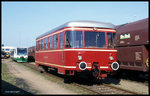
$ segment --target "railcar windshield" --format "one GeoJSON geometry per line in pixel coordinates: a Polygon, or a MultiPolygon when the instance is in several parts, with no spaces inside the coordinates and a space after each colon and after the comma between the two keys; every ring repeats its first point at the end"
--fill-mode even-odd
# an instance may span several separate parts
{"type": "Polygon", "coordinates": [[[83,48],[83,36],[82,31],[66,31],[65,36],[65,47],[68,48],[83,48]]]}
{"type": "MultiPolygon", "coordinates": [[[[115,33],[107,32],[107,34],[106,35],[105,37],[105,32],[100,32],[88,31],[84,31],[84,38],[85,48],[110,48],[114,48],[114,41],[115,33]],[[108,47],[106,45],[106,37],[107,36],[108,47]]],[[[65,48],[83,48],[83,32],[81,31],[66,31],[65,34],[65,48]]]]}
{"type": "Polygon", "coordinates": [[[84,35],[85,34],[84,38],[85,36],[85,47],[88,48],[106,48],[106,43],[105,36],[105,32],[95,32],[89,31],[85,31],[84,35]]]}
{"type": "Polygon", "coordinates": [[[108,46],[108,48],[114,48],[114,41],[115,33],[107,33],[108,46]]]}
{"type": "Polygon", "coordinates": [[[17,48],[17,55],[27,55],[27,48],[17,48]]]}

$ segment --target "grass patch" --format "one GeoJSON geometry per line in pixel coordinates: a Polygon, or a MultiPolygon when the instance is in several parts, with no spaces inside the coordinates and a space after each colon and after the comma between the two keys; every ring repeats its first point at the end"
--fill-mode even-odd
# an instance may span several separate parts
{"type": "Polygon", "coordinates": [[[22,95],[26,94],[27,95],[31,95],[37,91],[32,89],[26,84],[26,83],[23,79],[19,78],[16,78],[13,74],[12,76],[12,72],[11,74],[8,69],[6,64],[4,63],[2,63],[1,66],[2,71],[1,74],[2,78],[1,79],[1,85],[2,85],[1,87],[2,91],[1,89],[1,94],[8,95],[22,95]]]}
{"type": "Polygon", "coordinates": [[[2,69],[1,67],[2,71],[1,76],[2,76],[2,80],[3,80],[14,85],[15,83],[15,77],[12,76],[10,72],[9,72],[7,67],[6,64],[2,63],[1,65],[2,69]]]}

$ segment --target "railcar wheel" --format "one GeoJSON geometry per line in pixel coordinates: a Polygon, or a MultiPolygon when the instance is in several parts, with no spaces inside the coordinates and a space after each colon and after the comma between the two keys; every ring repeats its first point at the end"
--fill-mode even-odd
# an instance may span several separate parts
{"type": "Polygon", "coordinates": [[[94,78],[99,79],[101,78],[101,71],[99,70],[97,65],[93,65],[93,67],[92,74],[94,78]]]}
{"type": "Polygon", "coordinates": [[[44,66],[39,66],[40,73],[47,72],[48,72],[48,67],[44,66]]]}
{"type": "Polygon", "coordinates": [[[90,75],[91,81],[92,82],[96,84],[101,84],[101,80],[100,77],[101,79],[100,74],[100,70],[92,70],[91,77],[90,75]]]}
{"type": "Polygon", "coordinates": [[[94,78],[99,79],[101,77],[100,74],[100,70],[96,69],[95,68],[92,72],[92,74],[94,78]]]}
{"type": "Polygon", "coordinates": [[[67,74],[64,78],[64,83],[68,83],[69,84],[73,82],[73,76],[68,76],[67,74]]]}

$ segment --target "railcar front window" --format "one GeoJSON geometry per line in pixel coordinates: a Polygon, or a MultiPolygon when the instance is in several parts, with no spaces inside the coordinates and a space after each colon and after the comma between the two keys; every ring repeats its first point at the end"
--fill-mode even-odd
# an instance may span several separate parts
{"type": "Polygon", "coordinates": [[[72,48],[73,46],[73,35],[72,31],[67,31],[65,34],[65,47],[68,48],[72,48]]]}
{"type": "Polygon", "coordinates": [[[88,48],[106,48],[106,43],[105,36],[105,32],[97,32],[85,31],[85,47],[88,48]]]}
{"type": "Polygon", "coordinates": [[[75,31],[74,34],[75,38],[74,42],[75,41],[74,47],[77,48],[83,48],[83,38],[82,31],[75,31]]]}
{"type": "Polygon", "coordinates": [[[114,38],[115,34],[113,33],[107,33],[108,46],[108,48],[114,48],[114,38]]]}
{"type": "Polygon", "coordinates": [[[17,55],[27,55],[27,48],[17,48],[17,55]]]}
{"type": "Polygon", "coordinates": [[[67,31],[65,34],[65,47],[68,48],[83,48],[83,36],[82,31],[67,31]]]}

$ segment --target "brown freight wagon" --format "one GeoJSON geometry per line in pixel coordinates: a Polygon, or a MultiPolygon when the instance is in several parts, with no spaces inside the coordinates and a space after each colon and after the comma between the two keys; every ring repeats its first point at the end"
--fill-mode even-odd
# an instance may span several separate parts
{"type": "Polygon", "coordinates": [[[148,59],[148,54],[149,54],[147,49],[144,45],[142,46],[135,46],[125,47],[121,47],[117,48],[118,52],[118,58],[120,65],[120,69],[125,69],[136,70],[146,72],[148,70],[148,66],[149,66],[147,61],[148,59]]]}
{"type": "Polygon", "coordinates": [[[149,42],[149,29],[148,25],[149,21],[149,18],[148,18],[134,22],[122,25],[116,27],[116,47],[118,51],[118,60],[120,64],[120,69],[134,70],[138,71],[147,72],[149,69],[149,48],[148,50],[149,42]]]}
{"type": "Polygon", "coordinates": [[[29,62],[34,61],[35,61],[35,46],[31,46],[33,47],[29,47],[28,50],[28,60],[29,62]]]}

